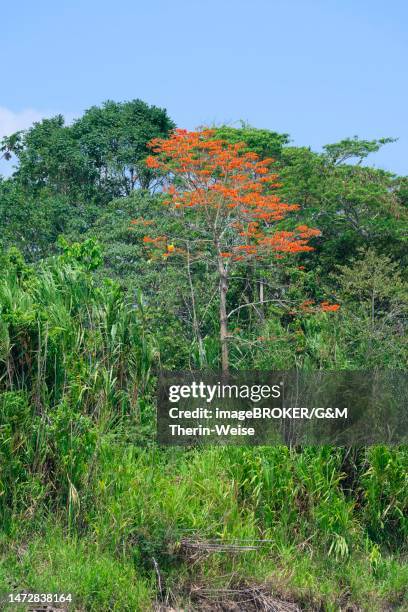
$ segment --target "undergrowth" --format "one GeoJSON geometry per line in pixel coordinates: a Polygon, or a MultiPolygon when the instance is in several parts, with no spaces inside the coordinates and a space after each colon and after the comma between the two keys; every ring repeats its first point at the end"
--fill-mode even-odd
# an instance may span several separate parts
{"type": "Polygon", "coordinates": [[[408,526],[408,451],[406,447],[339,448],[235,447],[197,449],[159,448],[154,442],[155,341],[146,325],[143,302],[128,304],[114,282],[97,287],[86,270],[74,262],[54,260],[35,272],[23,266],[11,267],[0,281],[0,520],[0,594],[19,591],[44,592],[73,592],[75,610],[148,610],[159,604],[185,610],[211,589],[236,589],[241,585],[262,585],[277,597],[308,610],[336,610],[354,606],[361,610],[408,609],[408,568],[406,562],[408,526]]]}

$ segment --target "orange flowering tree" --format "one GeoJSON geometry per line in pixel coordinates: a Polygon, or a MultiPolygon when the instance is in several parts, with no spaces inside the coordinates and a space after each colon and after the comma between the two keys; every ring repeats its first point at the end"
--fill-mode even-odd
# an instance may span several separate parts
{"type": "Polygon", "coordinates": [[[154,153],[146,159],[147,166],[160,172],[166,177],[164,204],[173,210],[184,233],[179,236],[145,236],[144,240],[147,246],[161,250],[165,258],[177,254],[184,254],[190,260],[190,248],[186,249],[186,243],[194,243],[196,255],[214,263],[219,282],[219,327],[222,369],[225,373],[229,370],[227,294],[235,263],[246,260],[275,257],[313,250],[308,243],[310,238],[321,233],[303,224],[290,231],[285,231],[276,227],[276,223],[284,218],[289,213],[298,209],[298,205],[285,203],[277,196],[278,177],[272,168],[273,159],[260,160],[257,154],[247,150],[245,143],[231,144],[221,139],[217,139],[213,130],[186,131],[178,129],[173,132],[169,139],[153,139],[149,145],[154,153]]]}

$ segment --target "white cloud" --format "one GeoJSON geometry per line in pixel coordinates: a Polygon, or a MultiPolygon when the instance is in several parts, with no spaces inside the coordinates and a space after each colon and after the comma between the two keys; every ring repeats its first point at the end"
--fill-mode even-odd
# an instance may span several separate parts
{"type": "Polygon", "coordinates": [[[0,106],[0,139],[5,136],[9,135],[19,130],[27,129],[29,127],[36,121],[40,121],[42,118],[51,116],[49,112],[42,112],[29,108],[16,112],[0,106]]]}

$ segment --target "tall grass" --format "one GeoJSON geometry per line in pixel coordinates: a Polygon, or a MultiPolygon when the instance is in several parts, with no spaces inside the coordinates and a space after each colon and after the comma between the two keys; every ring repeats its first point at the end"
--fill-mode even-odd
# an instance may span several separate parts
{"type": "Polygon", "coordinates": [[[84,466],[94,454],[101,432],[126,419],[142,428],[144,422],[151,419],[151,414],[142,414],[150,383],[153,351],[152,344],[143,326],[143,303],[127,305],[119,288],[113,282],[107,282],[101,287],[96,286],[87,272],[79,265],[63,263],[56,259],[34,271],[28,268],[22,275],[16,268],[9,268],[0,280],[0,434],[1,444],[0,511],[6,513],[21,501],[24,506],[36,507],[36,493],[29,497],[24,490],[25,485],[34,474],[44,495],[66,500],[70,511],[78,499],[77,492],[85,471],[84,466]]]}

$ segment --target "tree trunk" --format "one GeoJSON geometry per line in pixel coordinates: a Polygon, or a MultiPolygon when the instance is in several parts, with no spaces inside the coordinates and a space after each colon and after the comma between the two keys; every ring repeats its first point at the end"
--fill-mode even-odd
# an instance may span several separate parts
{"type": "Polygon", "coordinates": [[[221,360],[222,372],[227,375],[229,371],[228,333],[227,306],[227,297],[228,281],[227,272],[221,257],[219,255],[218,260],[219,281],[220,303],[220,308],[219,312],[220,324],[221,360]]]}
{"type": "Polygon", "coordinates": [[[265,318],[264,303],[264,284],[262,278],[259,282],[259,296],[260,308],[259,306],[260,318],[262,322],[263,322],[265,318]]]}
{"type": "Polygon", "coordinates": [[[191,273],[191,269],[190,248],[188,241],[186,246],[187,256],[187,271],[190,289],[192,309],[193,321],[193,329],[197,340],[199,353],[199,361],[200,367],[203,367],[205,363],[205,353],[201,336],[196,307],[194,287],[191,273]]]}

